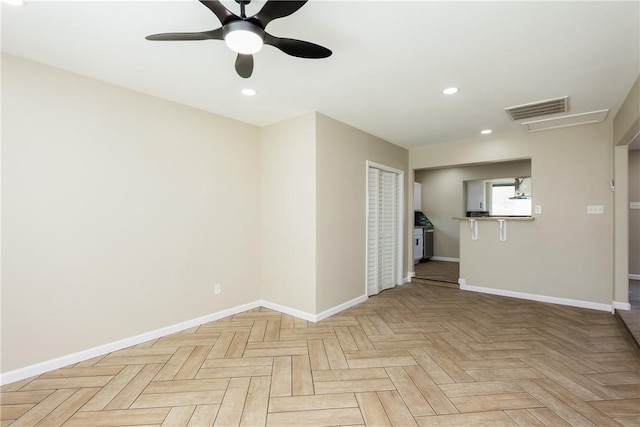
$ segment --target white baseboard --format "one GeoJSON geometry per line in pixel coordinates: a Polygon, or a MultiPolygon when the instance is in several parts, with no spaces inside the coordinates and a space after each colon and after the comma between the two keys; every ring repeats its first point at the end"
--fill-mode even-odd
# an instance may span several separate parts
{"type": "Polygon", "coordinates": [[[312,322],[316,322],[316,315],[306,312],[289,307],[263,300],[259,300],[259,305],[266,308],[277,311],[281,313],[289,315],[312,322]]]}
{"type": "Polygon", "coordinates": [[[615,309],[628,311],[631,310],[631,306],[630,303],[625,303],[621,302],[613,301],[613,308],[615,309]]]}
{"type": "Polygon", "coordinates": [[[460,260],[459,258],[441,257],[437,256],[433,256],[429,259],[436,261],[456,262],[460,262],[460,260]]]}
{"type": "Polygon", "coordinates": [[[90,359],[171,334],[245,311],[261,306],[258,300],[253,302],[248,303],[225,310],[158,329],[134,336],[50,360],[15,370],[0,374],[0,385],[4,385],[44,373],[53,370],[90,359]]]}
{"type": "Polygon", "coordinates": [[[259,301],[259,305],[273,310],[315,323],[331,316],[367,300],[369,296],[363,295],[317,314],[313,314],[282,305],[263,300],[259,301]]]}
{"type": "Polygon", "coordinates": [[[614,312],[611,304],[605,304],[586,301],[562,298],[533,294],[505,290],[501,289],[491,288],[469,285],[466,284],[466,280],[461,278],[459,281],[460,289],[463,290],[489,294],[542,302],[591,309],[602,311],[614,312]]]}
{"type": "Polygon", "coordinates": [[[629,274],[628,277],[629,279],[636,280],[640,280],[640,274],[629,274]]]}
{"type": "Polygon", "coordinates": [[[262,306],[289,315],[313,322],[317,322],[367,300],[368,295],[363,295],[315,315],[288,307],[262,300],[259,300],[179,323],[127,338],[36,364],[15,370],[0,374],[0,385],[8,384],[38,375],[73,364],[139,344],[197,326],[262,306]]]}
{"type": "Polygon", "coordinates": [[[403,278],[402,283],[400,284],[405,284],[411,282],[412,278],[415,277],[415,271],[411,271],[410,273],[409,271],[407,277],[403,278]]]}
{"type": "Polygon", "coordinates": [[[365,301],[368,299],[368,295],[362,295],[351,300],[329,309],[322,312],[316,315],[315,314],[316,320],[314,321],[320,321],[340,312],[349,308],[365,301]]]}

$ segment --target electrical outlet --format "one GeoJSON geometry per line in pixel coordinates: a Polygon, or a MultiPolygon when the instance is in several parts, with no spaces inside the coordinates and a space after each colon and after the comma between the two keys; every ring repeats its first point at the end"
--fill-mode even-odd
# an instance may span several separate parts
{"type": "Polygon", "coordinates": [[[587,208],[587,214],[604,214],[604,206],[602,205],[588,205],[587,208]]]}
{"type": "Polygon", "coordinates": [[[221,284],[215,284],[214,287],[214,294],[220,294],[222,289],[221,288],[221,284]]]}
{"type": "Polygon", "coordinates": [[[542,206],[540,205],[535,205],[534,209],[534,213],[538,215],[542,214],[542,206]]]}

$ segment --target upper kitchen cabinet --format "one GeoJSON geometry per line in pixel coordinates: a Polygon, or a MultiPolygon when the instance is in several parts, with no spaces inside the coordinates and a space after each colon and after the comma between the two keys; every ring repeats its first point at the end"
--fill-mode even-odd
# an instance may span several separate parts
{"type": "Polygon", "coordinates": [[[467,201],[467,211],[487,211],[486,206],[486,187],[484,181],[476,180],[478,181],[466,181],[467,201]]]}
{"type": "Polygon", "coordinates": [[[420,183],[414,182],[413,191],[413,207],[414,211],[422,211],[422,184],[420,183]]]}

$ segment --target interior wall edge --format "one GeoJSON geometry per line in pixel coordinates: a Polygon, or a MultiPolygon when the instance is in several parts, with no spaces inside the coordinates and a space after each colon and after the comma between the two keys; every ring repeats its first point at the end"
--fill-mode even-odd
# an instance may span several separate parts
{"type": "Polygon", "coordinates": [[[627,145],[640,131],[640,74],[630,89],[623,103],[615,115],[613,122],[613,134],[614,146],[627,145]]]}

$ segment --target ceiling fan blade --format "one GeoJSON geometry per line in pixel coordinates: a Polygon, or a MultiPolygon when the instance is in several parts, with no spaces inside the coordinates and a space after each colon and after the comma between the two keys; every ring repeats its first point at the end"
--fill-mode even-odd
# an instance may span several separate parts
{"type": "Polygon", "coordinates": [[[249,78],[252,74],[254,61],[253,60],[253,56],[250,54],[244,55],[246,54],[238,54],[235,63],[235,68],[237,72],[241,77],[245,78],[249,78]]]}
{"type": "Polygon", "coordinates": [[[288,54],[296,57],[316,59],[329,57],[332,53],[332,51],[322,46],[313,43],[300,40],[274,37],[266,33],[264,43],[275,47],[288,54]]]}
{"type": "Polygon", "coordinates": [[[220,28],[215,30],[200,32],[193,32],[171,33],[164,33],[151,35],[144,37],[148,40],[157,41],[169,41],[192,40],[210,40],[208,39],[223,40],[222,29],[220,28]]]}
{"type": "Polygon", "coordinates": [[[223,5],[217,0],[200,0],[200,2],[215,14],[223,25],[232,18],[239,18],[231,12],[223,5]]]}
{"type": "Polygon", "coordinates": [[[267,2],[263,7],[253,18],[257,19],[265,27],[271,21],[275,19],[287,16],[292,14],[302,7],[308,0],[298,1],[272,1],[267,2]]]}

